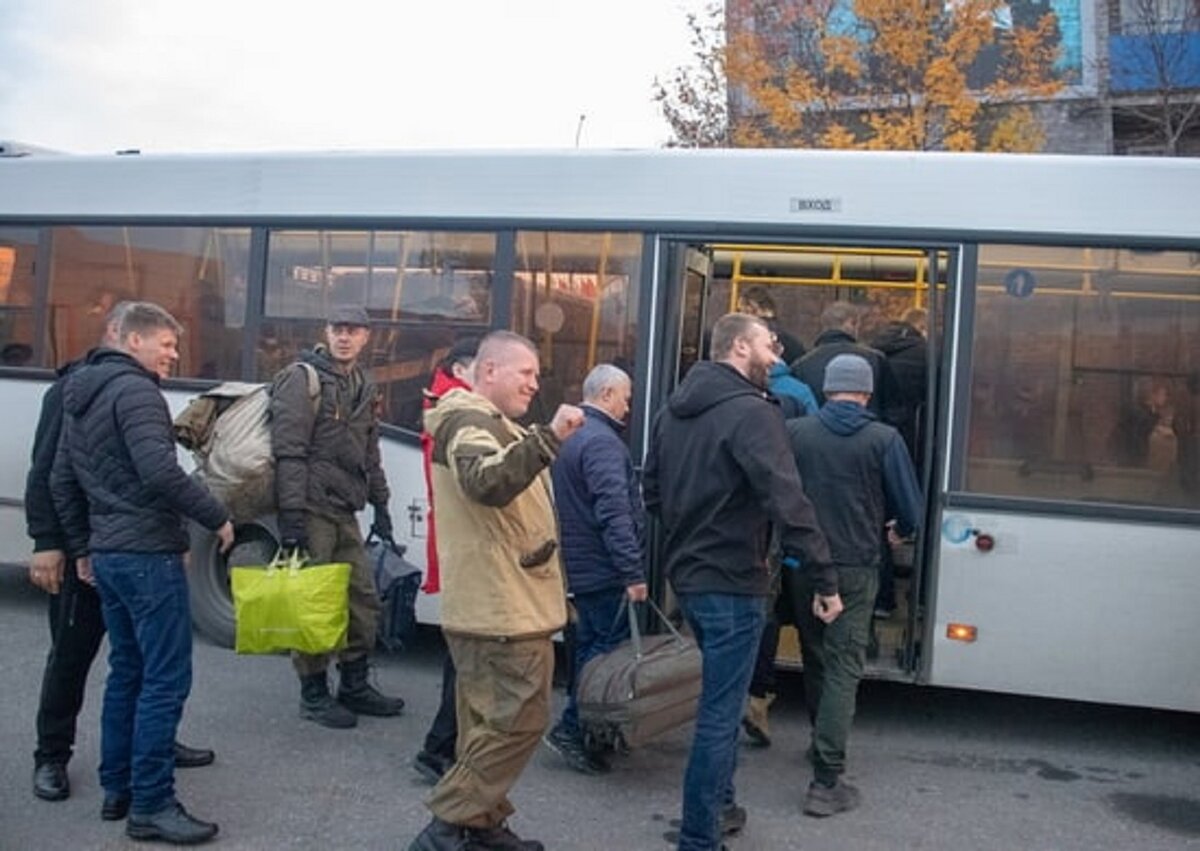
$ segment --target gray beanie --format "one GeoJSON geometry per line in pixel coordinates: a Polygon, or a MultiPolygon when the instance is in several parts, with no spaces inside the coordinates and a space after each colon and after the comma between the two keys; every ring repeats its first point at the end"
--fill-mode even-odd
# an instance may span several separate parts
{"type": "Polygon", "coordinates": [[[833,358],[826,367],[823,389],[825,395],[838,392],[873,393],[873,371],[866,359],[858,355],[850,354],[842,354],[833,358]]]}

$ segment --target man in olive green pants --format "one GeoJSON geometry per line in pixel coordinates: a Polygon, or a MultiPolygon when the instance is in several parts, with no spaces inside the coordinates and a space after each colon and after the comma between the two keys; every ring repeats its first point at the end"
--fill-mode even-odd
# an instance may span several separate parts
{"type": "Polygon", "coordinates": [[[875,380],[869,362],[856,354],[839,354],[826,366],[823,391],[827,400],[817,415],[788,421],[788,435],[805,488],[827,537],[837,575],[842,611],[834,620],[820,617],[823,605],[813,572],[786,558],[782,563],[792,570],[793,603],[801,636],[806,699],[812,724],[811,756],[814,774],[802,808],[807,815],[823,817],[854,809],[861,799],[857,788],[843,781],[847,743],[856,705],[856,691],[863,671],[879,577],[879,536],[890,519],[904,536],[915,532],[923,502],[911,460],[899,431],[878,421],[867,408],[875,380]]]}
{"type": "Polygon", "coordinates": [[[324,342],[305,352],[275,378],[271,400],[272,451],[275,458],[279,533],[283,549],[304,551],[312,563],[350,563],[352,568],[349,590],[349,622],[347,646],[336,654],[340,676],[336,701],[330,693],[327,678],[330,655],[292,654],[301,687],[300,716],[331,729],[356,727],[358,715],[385,717],[401,714],[404,700],[381,693],[370,681],[368,655],[374,646],[380,605],[355,514],[369,502],[374,510],[373,530],[383,539],[390,538],[393,530],[388,508],[389,492],[380,459],[378,414],[381,394],[357,362],[370,337],[370,319],[364,307],[338,305],[329,311],[324,342]]]}

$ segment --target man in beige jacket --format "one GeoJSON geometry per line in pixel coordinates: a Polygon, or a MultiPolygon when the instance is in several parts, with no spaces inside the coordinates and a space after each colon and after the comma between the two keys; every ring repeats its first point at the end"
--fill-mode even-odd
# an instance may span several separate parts
{"type": "Polygon", "coordinates": [[[538,389],[539,361],[534,344],[517,334],[500,330],[483,338],[475,361],[472,390],[452,390],[426,413],[425,427],[434,439],[432,473],[442,586],[442,627],[457,670],[457,710],[459,737],[456,763],[435,787],[428,802],[434,818],[410,846],[410,851],[448,851],[461,848],[542,851],[542,843],[518,838],[506,825],[514,809],[507,797],[548,726],[553,659],[552,636],[566,624],[566,605],[549,471],[562,443],[583,424],[582,410],[560,405],[549,425],[519,426],[514,420],[524,415],[538,389]]]}

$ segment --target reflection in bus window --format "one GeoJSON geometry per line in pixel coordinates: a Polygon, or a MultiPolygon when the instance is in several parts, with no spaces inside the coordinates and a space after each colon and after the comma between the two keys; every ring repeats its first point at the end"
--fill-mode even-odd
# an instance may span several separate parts
{"type": "Polygon", "coordinates": [[[36,282],[35,265],[38,248],[38,233],[35,229],[19,228],[0,228],[0,366],[39,366],[34,361],[34,338],[32,312],[36,282]]]}
{"type": "Polygon", "coordinates": [[[383,422],[416,432],[421,430],[422,393],[435,366],[460,336],[483,336],[491,317],[491,295],[495,263],[496,234],[423,231],[281,231],[270,234],[265,314],[256,349],[256,378],[266,382],[301,351],[323,340],[325,315],[331,305],[353,304],[366,306],[373,321],[371,339],[360,360],[383,394],[383,422]]]}
{"type": "Polygon", "coordinates": [[[57,366],[79,357],[101,340],[106,313],[120,300],[154,301],[172,313],[183,325],[178,372],[180,377],[219,379],[240,376],[240,332],[245,316],[249,245],[249,229],[161,227],[57,227],[52,232],[53,261],[49,295],[49,347],[51,364],[57,366]]]}
{"type": "Polygon", "coordinates": [[[513,329],[534,341],[539,350],[541,365],[541,387],[530,415],[535,420],[549,419],[560,402],[580,402],[582,380],[594,365],[610,361],[633,375],[637,332],[636,323],[642,239],[638,233],[573,233],[521,231],[516,236],[516,267],[513,290],[513,329]]]}
{"type": "Polygon", "coordinates": [[[425,231],[280,231],[271,233],[266,294],[266,315],[275,317],[320,319],[332,304],[364,305],[373,318],[386,321],[434,318],[485,325],[489,322],[496,235],[489,233],[464,233],[425,231]]]}
{"type": "Polygon", "coordinates": [[[1186,252],[983,245],[980,252],[966,486],[969,491],[992,494],[1200,509],[1200,256],[1186,252]]]}

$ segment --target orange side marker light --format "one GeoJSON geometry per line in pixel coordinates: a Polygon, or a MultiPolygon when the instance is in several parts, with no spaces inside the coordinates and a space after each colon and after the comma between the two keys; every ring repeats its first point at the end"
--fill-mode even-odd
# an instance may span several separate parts
{"type": "Polygon", "coordinates": [[[977,628],[973,625],[957,623],[948,623],[946,634],[948,639],[970,643],[976,641],[977,637],[977,628]]]}

